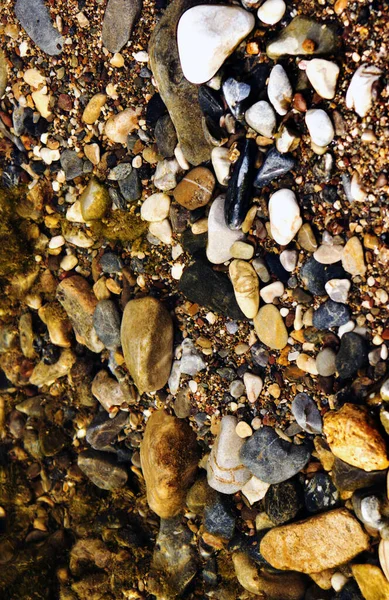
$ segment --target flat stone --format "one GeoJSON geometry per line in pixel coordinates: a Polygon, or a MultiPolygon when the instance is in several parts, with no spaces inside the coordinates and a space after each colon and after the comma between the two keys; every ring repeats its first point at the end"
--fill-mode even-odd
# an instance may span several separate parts
{"type": "Polygon", "coordinates": [[[347,563],[359,553],[369,548],[369,538],[358,522],[347,509],[341,508],[324,513],[296,523],[281,526],[271,530],[265,535],[260,544],[260,551],[264,558],[275,568],[283,570],[290,570],[308,573],[315,573],[347,563]]]}
{"type": "Polygon", "coordinates": [[[150,65],[162,99],[168,110],[176,130],[179,143],[187,161],[196,166],[210,158],[212,148],[205,136],[202,123],[203,114],[198,100],[198,87],[192,84],[185,78],[181,68],[177,44],[176,33],[178,22],[182,14],[196,4],[198,0],[176,0],[170,4],[157,24],[150,39],[149,47],[150,65]]]}
{"type": "Polygon", "coordinates": [[[306,465],[310,458],[310,452],[305,445],[295,445],[286,441],[278,436],[276,432],[270,427],[263,427],[255,432],[243,445],[240,452],[240,458],[243,464],[248,468],[251,473],[262,481],[273,484],[281,482],[291,478],[297,473],[306,465]]]}
{"type": "Polygon", "coordinates": [[[335,360],[336,369],[340,377],[347,379],[357,374],[358,370],[362,368],[368,364],[368,344],[361,336],[353,332],[346,332],[341,338],[341,344],[335,360]]]}
{"type": "Polygon", "coordinates": [[[143,203],[141,207],[141,217],[145,220],[151,222],[162,221],[169,216],[170,206],[170,198],[167,194],[163,193],[155,193],[148,197],[143,203]]]}
{"type": "Polygon", "coordinates": [[[211,171],[204,167],[197,167],[187,173],[174,190],[173,194],[175,199],[180,205],[189,210],[195,210],[206,205],[210,201],[215,185],[215,178],[211,171]]]}
{"type": "Polygon", "coordinates": [[[305,116],[305,120],[312,142],[318,146],[325,147],[331,143],[335,134],[331,120],[325,111],[321,109],[309,109],[305,116]]]}
{"type": "Polygon", "coordinates": [[[313,326],[319,329],[327,329],[333,327],[338,327],[347,323],[350,319],[350,309],[343,304],[331,300],[327,300],[314,312],[313,319],[313,326]]]}
{"type": "Polygon", "coordinates": [[[259,101],[250,107],[245,114],[245,119],[247,124],[258,133],[268,138],[272,138],[276,127],[276,115],[271,105],[265,101],[259,101]]]}
{"type": "Polygon", "coordinates": [[[151,509],[164,519],[173,517],[181,513],[184,508],[186,495],[195,478],[199,456],[199,451],[196,441],[196,436],[186,421],[170,416],[163,409],[154,412],[148,420],[140,447],[140,457],[143,474],[146,484],[147,500],[151,509]]]}
{"type": "Polygon", "coordinates": [[[99,220],[104,216],[111,205],[111,200],[107,189],[96,177],[92,177],[89,181],[86,187],[79,198],[82,217],[85,221],[99,220]]]}
{"type": "Polygon", "coordinates": [[[228,277],[223,272],[214,271],[206,261],[198,260],[185,269],[178,285],[180,292],[192,302],[199,304],[218,314],[221,314],[235,320],[246,320],[245,316],[240,309],[235,298],[233,287],[228,277]]]}
{"type": "Polygon", "coordinates": [[[133,168],[130,174],[125,178],[119,180],[119,188],[122,195],[124,199],[128,202],[133,202],[141,198],[142,192],[142,185],[138,173],[137,169],[133,168]]]}
{"type": "Polygon", "coordinates": [[[120,316],[115,304],[112,300],[106,299],[108,300],[101,300],[96,307],[93,316],[93,325],[97,335],[106,348],[113,350],[119,347],[121,342],[120,337],[120,316]]]}
{"type": "Polygon", "coordinates": [[[354,564],[352,567],[352,573],[357,582],[365,600],[384,600],[389,597],[389,582],[380,568],[374,565],[366,564],[354,564]]]}
{"type": "Polygon", "coordinates": [[[264,498],[263,504],[265,512],[275,525],[281,525],[295,518],[298,513],[303,506],[302,497],[303,497],[301,487],[295,479],[281,482],[270,486],[264,498]]]}
{"type": "Polygon", "coordinates": [[[64,39],[54,27],[48,8],[44,0],[34,0],[34,3],[29,0],[17,0],[15,7],[15,13],[18,20],[28,35],[39,48],[48,55],[53,56],[60,54],[63,49],[64,39]]]}
{"type": "Polygon", "coordinates": [[[269,304],[260,308],[254,320],[254,327],[260,341],[272,349],[282,349],[287,345],[288,339],[288,333],[281,315],[277,307],[271,304],[269,304]]]}
{"type": "Polygon", "coordinates": [[[385,484],[386,476],[386,471],[382,470],[371,471],[369,472],[359,468],[351,466],[338,458],[335,458],[334,464],[331,468],[332,472],[332,478],[335,485],[340,491],[354,492],[355,490],[365,488],[376,486],[381,486],[385,484]]]}
{"type": "Polygon", "coordinates": [[[124,309],[121,328],[121,338],[124,357],[128,369],[140,393],[159,390],[167,383],[171,369],[173,357],[173,324],[170,314],[161,302],[150,296],[129,301],[124,309]]]}
{"type": "Polygon", "coordinates": [[[233,494],[240,490],[250,478],[251,474],[245,466],[243,466],[239,453],[245,441],[237,435],[236,430],[237,420],[234,416],[228,415],[222,418],[219,431],[211,451],[207,464],[207,472],[208,484],[214,489],[224,494],[233,494]]]}
{"type": "Polygon", "coordinates": [[[342,259],[342,265],[346,272],[351,274],[353,276],[359,275],[364,277],[366,270],[366,266],[364,258],[364,254],[362,245],[358,237],[354,236],[348,240],[344,248],[342,259]]]}
{"type": "Polygon", "coordinates": [[[325,265],[337,263],[342,260],[343,252],[344,247],[342,245],[338,245],[322,244],[314,253],[315,260],[321,264],[325,264],[325,265]]]}
{"type": "Polygon", "coordinates": [[[331,300],[342,303],[346,304],[348,299],[348,293],[350,289],[351,285],[350,281],[346,279],[330,279],[325,285],[325,289],[327,293],[331,300]]]}
{"type": "Polygon", "coordinates": [[[273,25],[279,22],[282,18],[286,10],[286,3],[282,0],[266,0],[260,7],[257,12],[258,18],[264,23],[269,25],[273,25]]]}
{"type": "Polygon", "coordinates": [[[293,96],[293,90],[287,75],[284,69],[281,65],[275,65],[271,71],[269,79],[267,91],[269,99],[275,110],[278,114],[283,116],[288,112],[293,96]]]}
{"type": "Polygon", "coordinates": [[[174,151],[177,144],[177,136],[175,128],[173,122],[168,114],[159,118],[156,124],[154,133],[159,154],[165,158],[169,158],[174,156],[174,151]]]}
{"type": "Polygon", "coordinates": [[[229,260],[232,256],[230,249],[234,242],[245,238],[241,231],[231,230],[226,223],[225,214],[225,196],[220,194],[214,201],[211,206],[208,217],[208,233],[207,256],[208,260],[214,264],[220,264],[229,260]]]}
{"type": "Polygon", "coordinates": [[[244,116],[244,112],[248,104],[251,91],[251,86],[247,83],[236,79],[231,76],[224,81],[222,88],[224,97],[228,107],[234,117],[238,120],[243,120],[244,116]]]}
{"type": "Polygon", "coordinates": [[[98,119],[100,117],[101,111],[107,100],[107,96],[102,93],[97,93],[89,100],[83,112],[82,119],[84,123],[91,125],[95,123],[98,119]]]}
{"type": "Polygon", "coordinates": [[[126,45],[129,40],[135,23],[140,15],[143,5],[142,0],[109,0],[105,11],[102,29],[102,37],[103,45],[112,53],[118,53],[126,45]]]}
{"type": "Polygon", "coordinates": [[[254,181],[254,186],[259,189],[275,179],[283,176],[295,167],[296,163],[295,159],[291,155],[280,153],[274,146],[266,154],[263,164],[258,171],[254,181]]]}
{"type": "Polygon", "coordinates": [[[105,450],[114,442],[118,435],[124,427],[127,421],[129,416],[128,412],[120,411],[118,413],[115,417],[111,418],[106,411],[102,410],[94,418],[88,427],[86,433],[86,440],[94,450],[105,450]]]}
{"type": "Polygon", "coordinates": [[[305,431],[312,434],[320,434],[322,431],[322,418],[315,402],[305,393],[298,393],[294,399],[291,406],[291,411],[299,426],[305,431]]]}
{"type": "Polygon", "coordinates": [[[328,377],[334,374],[336,370],[335,361],[336,357],[336,353],[332,349],[327,347],[320,351],[316,357],[316,367],[319,374],[324,377],[328,377]]]}
{"type": "Polygon", "coordinates": [[[335,25],[329,24],[324,24],[313,18],[298,16],[291,21],[288,26],[282,29],[280,34],[266,46],[266,52],[269,58],[276,60],[282,56],[289,55],[294,56],[303,55],[308,55],[312,56],[317,55],[335,54],[340,44],[338,33],[335,25]],[[306,44],[306,40],[311,40],[314,44],[306,44]]]}
{"type": "Polygon", "coordinates": [[[104,348],[104,344],[99,340],[93,325],[93,315],[98,302],[88,282],[82,276],[75,275],[62,280],[57,289],[56,295],[58,300],[65,310],[73,326],[76,336],[77,341],[86,346],[93,352],[100,353],[104,348]]]}
{"type": "Polygon", "coordinates": [[[259,307],[259,282],[257,274],[251,264],[242,260],[235,260],[231,262],[229,269],[229,273],[238,305],[247,318],[252,319],[257,315],[259,307]]]}
{"type": "Polygon", "coordinates": [[[208,5],[199,5],[188,9],[180,18],[177,30],[177,41],[181,65],[185,78],[192,83],[199,84],[204,83],[212,78],[227,58],[239,44],[253,29],[255,22],[253,15],[241,8],[236,6],[208,5]]]}
{"type": "Polygon", "coordinates": [[[314,89],[322,98],[329,99],[334,98],[336,91],[336,85],[340,70],[337,64],[328,60],[315,58],[307,62],[306,73],[309,80],[314,89]]]}
{"type": "Polygon", "coordinates": [[[112,116],[105,122],[104,132],[109,140],[115,143],[126,144],[128,135],[138,128],[138,119],[137,112],[131,108],[127,108],[112,116]]]}
{"type": "Polygon", "coordinates": [[[273,237],[276,242],[281,245],[287,245],[294,237],[302,225],[302,220],[300,216],[300,209],[293,191],[288,189],[280,189],[270,197],[268,208],[269,212],[271,231],[273,237]]]}
{"type": "Polygon", "coordinates": [[[369,471],[387,469],[389,465],[386,444],[380,433],[374,420],[370,415],[366,407],[345,403],[341,409],[327,412],[324,418],[324,426],[323,430],[331,450],[335,456],[350,465],[369,471]]]}
{"type": "Polygon", "coordinates": [[[373,97],[373,84],[380,79],[383,73],[381,69],[375,65],[370,65],[364,62],[356,71],[353,76],[346,94],[346,106],[350,109],[354,109],[359,116],[364,117],[367,115],[372,105],[373,97]]]}
{"type": "Polygon", "coordinates": [[[78,455],[77,463],[79,468],[88,478],[95,485],[101,489],[108,490],[112,490],[123,487],[126,483],[128,478],[126,468],[117,464],[115,458],[109,454],[92,450],[86,450],[78,455]]]}

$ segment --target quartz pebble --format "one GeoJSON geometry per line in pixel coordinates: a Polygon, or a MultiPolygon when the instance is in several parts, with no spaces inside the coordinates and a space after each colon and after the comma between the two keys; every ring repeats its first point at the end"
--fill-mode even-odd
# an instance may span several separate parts
{"type": "Polygon", "coordinates": [[[297,251],[293,250],[284,250],[280,255],[280,260],[281,264],[285,270],[289,272],[293,272],[296,267],[297,263],[298,257],[297,251]]]}
{"type": "Polygon", "coordinates": [[[371,107],[373,98],[372,93],[373,84],[378,81],[382,74],[380,67],[363,63],[356,71],[353,76],[346,94],[346,106],[350,109],[354,109],[359,116],[364,117],[367,115],[371,107]]]}
{"type": "Polygon", "coordinates": [[[335,361],[336,357],[336,353],[332,349],[327,347],[320,351],[316,357],[316,367],[319,374],[324,377],[328,377],[333,375],[336,370],[335,361]]]}
{"type": "Polygon", "coordinates": [[[126,144],[127,136],[133,131],[138,128],[138,119],[137,112],[130,108],[128,108],[112,116],[106,121],[104,130],[105,134],[110,141],[117,143],[126,144]]]}
{"type": "Polygon", "coordinates": [[[111,200],[106,188],[96,177],[92,177],[81,195],[79,199],[81,212],[84,221],[88,221],[99,220],[104,216],[111,204],[111,200]]]}
{"type": "Polygon", "coordinates": [[[307,354],[305,353],[301,353],[297,358],[296,363],[297,367],[303,371],[309,373],[313,375],[318,375],[318,372],[316,366],[315,359],[307,354]]]}
{"type": "Polygon", "coordinates": [[[302,225],[302,220],[300,216],[300,209],[293,191],[288,189],[281,189],[270,196],[269,207],[269,211],[271,231],[272,235],[276,242],[282,245],[287,245],[294,237],[302,225]]]}
{"type": "Polygon", "coordinates": [[[316,261],[322,264],[328,265],[329,264],[333,264],[340,261],[342,258],[344,246],[338,245],[322,244],[314,253],[313,255],[316,261]]]}
{"type": "Polygon", "coordinates": [[[333,279],[328,281],[325,285],[325,289],[327,293],[331,300],[342,303],[347,304],[348,296],[351,285],[350,281],[346,279],[333,279]]]}
{"type": "Polygon", "coordinates": [[[269,304],[260,308],[254,320],[255,330],[261,342],[273,349],[282,349],[287,345],[288,337],[288,333],[280,313],[277,307],[271,304],[269,304]]]}
{"type": "Polygon", "coordinates": [[[155,222],[162,221],[169,216],[170,204],[170,198],[167,194],[163,193],[155,193],[148,197],[143,203],[141,207],[141,217],[145,220],[151,222],[155,222]]]}
{"type": "Polygon", "coordinates": [[[254,253],[254,247],[249,244],[245,242],[241,241],[237,241],[231,246],[230,250],[232,257],[237,259],[250,260],[254,253]]]}
{"type": "Polygon", "coordinates": [[[306,73],[309,80],[315,90],[322,98],[329,99],[334,98],[336,90],[336,85],[339,74],[339,67],[333,62],[327,60],[315,58],[308,62],[307,61],[306,73]]]}
{"type": "Polygon", "coordinates": [[[325,147],[331,143],[335,134],[331,120],[325,111],[321,109],[311,109],[306,112],[305,119],[306,123],[311,139],[318,147],[325,147]]]}
{"type": "Polygon", "coordinates": [[[244,38],[250,33],[254,26],[255,20],[253,15],[238,6],[206,5],[197,5],[184,12],[179,21],[177,31],[177,43],[182,70],[187,80],[196,84],[201,84],[212,78],[227,58],[244,38]]]}
{"type": "Polygon", "coordinates": [[[232,256],[230,249],[234,242],[240,240],[244,237],[241,231],[231,230],[226,224],[224,211],[225,199],[224,194],[216,198],[212,204],[209,212],[208,221],[208,232],[207,257],[210,262],[214,264],[220,264],[229,260],[232,256]]]}
{"type": "Polygon", "coordinates": [[[95,123],[98,119],[101,113],[101,111],[106,102],[107,98],[106,94],[98,93],[93,96],[89,101],[83,112],[82,119],[85,123],[91,125],[95,123]]]}
{"type": "Polygon", "coordinates": [[[266,493],[270,486],[270,484],[262,481],[253,475],[248,481],[242,488],[241,491],[246,497],[251,505],[263,499],[266,493]]]}
{"type": "Polygon", "coordinates": [[[263,386],[263,381],[261,377],[250,372],[246,372],[243,377],[244,384],[246,388],[246,392],[249,402],[254,403],[258,398],[262,390],[263,386]]]}
{"type": "Polygon", "coordinates": [[[362,245],[358,237],[354,236],[355,237],[350,238],[346,244],[342,256],[342,265],[345,271],[349,273],[353,276],[359,275],[363,276],[366,271],[366,267],[364,258],[364,254],[362,245]]]}
{"type": "Polygon", "coordinates": [[[251,477],[249,470],[244,467],[239,457],[239,453],[244,441],[236,432],[236,427],[238,423],[237,419],[233,416],[227,415],[222,418],[219,431],[211,451],[207,464],[207,472],[208,484],[214,489],[224,494],[233,494],[240,490],[251,477]]]}
{"type": "Polygon", "coordinates": [[[273,135],[276,127],[276,118],[275,113],[271,105],[265,101],[259,101],[250,107],[245,114],[245,119],[248,125],[257,132],[270,139],[273,135]]]}
{"type": "Polygon", "coordinates": [[[182,355],[180,363],[180,372],[194,377],[197,373],[206,368],[206,364],[202,358],[199,352],[196,348],[192,340],[188,338],[185,338],[182,343],[182,355]]]}
{"type": "Polygon", "coordinates": [[[149,228],[150,233],[163,243],[168,245],[172,244],[173,240],[172,235],[172,229],[169,221],[166,217],[164,220],[160,221],[151,222],[149,228]]]}
{"type": "Polygon", "coordinates": [[[258,277],[253,267],[248,263],[242,260],[235,260],[230,263],[229,272],[235,295],[238,305],[247,318],[252,319],[257,315],[259,306],[259,284],[258,277]]]}
{"type": "Polygon", "coordinates": [[[268,304],[272,303],[274,299],[279,297],[283,295],[285,289],[282,282],[276,281],[264,287],[260,291],[260,296],[264,302],[268,304]]]}
{"type": "Polygon", "coordinates": [[[266,0],[260,7],[257,12],[258,18],[264,23],[269,25],[273,25],[279,22],[282,18],[286,10],[286,3],[282,0],[266,0]]]}
{"type": "Polygon", "coordinates": [[[284,69],[281,65],[275,65],[270,74],[267,91],[269,99],[275,110],[278,114],[283,116],[288,112],[291,102],[293,94],[293,91],[287,75],[284,69]]]}
{"type": "Polygon", "coordinates": [[[220,185],[226,186],[228,182],[230,174],[231,164],[232,164],[229,158],[229,149],[222,147],[216,147],[212,149],[211,155],[212,165],[214,169],[217,179],[220,185]]]}

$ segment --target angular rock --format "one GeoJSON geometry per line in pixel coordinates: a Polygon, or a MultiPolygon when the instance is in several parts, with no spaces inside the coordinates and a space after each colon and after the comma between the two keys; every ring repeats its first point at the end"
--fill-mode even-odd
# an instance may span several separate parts
{"type": "Polygon", "coordinates": [[[310,452],[306,445],[301,445],[298,446],[288,442],[278,436],[276,432],[270,427],[264,427],[255,432],[244,444],[240,452],[240,459],[253,475],[265,482],[275,484],[291,478],[297,473],[306,465],[310,458],[310,452]]]}
{"type": "Polygon", "coordinates": [[[284,28],[278,36],[267,45],[266,52],[270,59],[276,60],[280,57],[286,55],[296,56],[301,55],[308,55],[312,56],[317,55],[335,54],[340,44],[339,37],[334,24],[325,24],[313,18],[298,16],[291,21],[288,26],[284,28]],[[307,39],[314,43],[306,44],[307,39]]]}
{"type": "Polygon", "coordinates": [[[190,338],[185,338],[182,343],[182,355],[180,363],[180,372],[192,376],[196,375],[200,371],[206,368],[206,364],[190,338]]]}
{"type": "Polygon", "coordinates": [[[123,314],[121,329],[121,339],[123,352],[127,367],[140,393],[159,390],[167,383],[170,374],[173,357],[173,324],[170,314],[161,302],[150,296],[128,301],[123,314]]]}
{"type": "Polygon", "coordinates": [[[346,106],[350,109],[354,109],[360,117],[364,117],[367,115],[371,107],[373,99],[372,88],[373,84],[380,79],[383,73],[381,69],[375,65],[370,65],[364,62],[356,71],[353,76],[346,94],[346,106]]]}
{"type": "Polygon", "coordinates": [[[232,285],[228,277],[221,272],[213,270],[206,261],[198,260],[185,269],[178,285],[181,293],[191,301],[207,308],[212,311],[216,312],[235,320],[246,320],[245,316],[240,309],[236,301],[232,285]]]}
{"type": "Polygon", "coordinates": [[[365,339],[359,335],[353,332],[348,332],[342,336],[339,350],[336,356],[335,363],[336,369],[340,377],[347,379],[357,374],[358,370],[362,368],[368,364],[368,345],[365,339]]]}
{"type": "Polygon", "coordinates": [[[93,325],[98,337],[103,343],[106,348],[113,350],[119,347],[121,342],[120,337],[120,315],[113,301],[108,299],[106,300],[101,300],[96,307],[93,316],[93,325]]]}
{"type": "Polygon", "coordinates": [[[267,91],[269,99],[274,108],[279,115],[285,115],[288,111],[292,100],[293,92],[292,88],[284,68],[280,65],[275,65],[270,74],[267,91]]]}
{"type": "Polygon", "coordinates": [[[251,473],[244,467],[240,458],[239,453],[245,441],[238,436],[235,430],[238,422],[235,417],[228,415],[222,418],[220,425],[220,429],[213,446],[207,464],[207,472],[208,484],[214,489],[224,494],[232,494],[240,490],[251,477],[251,473]]]}
{"type": "Polygon", "coordinates": [[[302,220],[300,216],[300,209],[293,191],[288,189],[280,189],[270,197],[268,208],[269,212],[271,231],[273,237],[278,244],[287,245],[294,237],[302,225],[302,220]]]}
{"type": "Polygon", "coordinates": [[[296,523],[281,526],[271,530],[265,535],[260,544],[260,551],[264,558],[275,568],[283,570],[290,570],[308,573],[315,573],[347,563],[359,553],[369,548],[369,538],[358,522],[347,509],[341,508],[324,513],[296,523]]]}
{"type": "Polygon", "coordinates": [[[201,85],[198,90],[198,96],[199,102],[201,109],[205,115],[210,117],[218,122],[221,117],[224,113],[224,106],[219,94],[219,93],[214,90],[206,85],[201,85]]]}
{"type": "Polygon", "coordinates": [[[187,173],[174,190],[173,194],[175,199],[180,205],[189,210],[195,210],[206,205],[210,201],[215,184],[215,178],[210,170],[209,170],[204,167],[197,167],[187,173]]]}
{"type": "Polygon", "coordinates": [[[282,349],[287,345],[288,337],[288,333],[281,315],[277,307],[271,304],[261,307],[254,320],[254,324],[255,330],[261,342],[273,349],[282,349]]]}
{"type": "Polygon", "coordinates": [[[107,490],[111,490],[123,487],[126,484],[128,476],[125,468],[117,464],[115,459],[112,455],[94,450],[86,450],[78,455],[77,464],[80,469],[91,481],[95,485],[101,489],[107,490]]]}
{"type": "Polygon", "coordinates": [[[197,84],[204,83],[212,78],[227,58],[239,44],[252,30],[255,22],[253,15],[238,6],[216,5],[199,5],[188,9],[180,18],[177,30],[177,41],[180,61],[184,75],[188,81],[197,84]]]}
{"type": "Polygon", "coordinates": [[[163,519],[167,519],[176,516],[183,510],[187,491],[192,484],[196,473],[199,456],[199,451],[196,440],[196,436],[186,421],[170,416],[163,409],[153,413],[147,422],[140,448],[140,457],[143,474],[146,482],[147,500],[151,509],[163,519]]]}
{"type": "Polygon", "coordinates": [[[156,80],[160,95],[166,105],[176,130],[178,139],[186,160],[195,166],[209,159],[211,152],[211,146],[205,137],[202,124],[202,113],[198,98],[198,87],[190,83],[184,76],[181,68],[176,38],[176,31],[178,22],[182,14],[197,3],[197,0],[175,0],[168,7],[156,26],[150,39],[149,48],[150,63],[153,74],[156,80]]]}
{"type": "Polygon", "coordinates": [[[130,391],[129,386],[124,383],[120,383],[108,375],[107,371],[101,369],[94,378],[92,384],[92,393],[97,399],[106,411],[110,412],[110,409],[114,406],[118,406],[132,404],[134,403],[134,398],[130,391]]]}
{"type": "Polygon", "coordinates": [[[320,434],[322,431],[322,421],[320,413],[314,401],[305,393],[298,393],[294,399],[291,406],[291,411],[298,424],[303,430],[313,434],[320,434]]]}
{"type": "Polygon", "coordinates": [[[296,480],[289,480],[273,485],[271,485],[264,498],[263,504],[265,512],[275,525],[281,525],[295,518],[303,505],[302,498],[302,491],[300,486],[296,480]]]}
{"type": "Polygon", "coordinates": [[[259,307],[259,282],[257,274],[251,264],[242,260],[235,260],[230,263],[229,272],[233,286],[236,299],[239,306],[247,318],[252,319],[257,315],[259,307]]]}
{"type": "Polygon", "coordinates": [[[225,212],[226,200],[224,195],[219,195],[213,202],[210,209],[208,217],[208,232],[207,257],[210,262],[214,264],[220,264],[227,261],[233,257],[230,250],[233,243],[244,238],[243,232],[232,230],[228,227],[225,216],[225,212]]]}
{"type": "Polygon", "coordinates": [[[262,165],[258,171],[254,181],[254,185],[258,190],[275,179],[284,175],[294,168],[296,161],[290,154],[282,154],[273,146],[266,155],[262,165]]]}
{"type": "Polygon", "coordinates": [[[332,478],[337,488],[341,491],[345,491],[352,492],[358,489],[370,487],[376,485],[380,486],[384,484],[386,479],[386,471],[381,470],[367,472],[362,469],[350,465],[337,458],[336,457],[332,469],[332,478]]]}
{"type": "Polygon", "coordinates": [[[389,468],[389,463],[386,444],[379,431],[377,425],[366,407],[346,403],[338,411],[330,411],[325,415],[323,431],[331,450],[335,456],[350,465],[368,471],[382,470],[389,468]]]}
{"type": "Polygon", "coordinates": [[[87,346],[92,352],[100,353],[104,347],[103,343],[99,340],[93,325],[93,315],[97,305],[97,300],[88,282],[82,276],[75,275],[65,279],[58,285],[56,295],[58,300],[66,312],[73,326],[76,336],[77,341],[82,344],[87,346]]]}
{"type": "Polygon", "coordinates": [[[14,10],[17,18],[25,31],[33,41],[42,51],[51,56],[57,55],[61,53],[63,48],[64,39],[53,25],[48,8],[44,0],[36,0],[32,3],[31,0],[17,0],[14,10]]]}
{"type": "Polygon", "coordinates": [[[313,319],[313,326],[319,329],[325,329],[333,327],[338,327],[346,324],[350,319],[350,309],[343,304],[335,302],[332,300],[327,300],[314,312],[313,319]]]}
{"type": "Polygon", "coordinates": [[[102,29],[102,38],[103,44],[110,52],[115,53],[119,52],[126,44],[129,40],[135,23],[141,12],[143,3],[142,0],[109,0],[105,12],[102,29]]]}
{"type": "Polygon", "coordinates": [[[229,77],[223,84],[222,88],[225,100],[233,116],[238,120],[242,120],[244,116],[244,112],[248,104],[249,98],[251,91],[251,86],[244,82],[238,81],[232,77],[229,77]]]}
{"type": "Polygon", "coordinates": [[[128,419],[128,412],[120,411],[114,418],[110,418],[106,411],[101,410],[94,418],[88,427],[86,433],[86,440],[94,450],[105,450],[113,442],[125,425],[128,419]]]}
{"type": "Polygon", "coordinates": [[[225,219],[227,224],[230,229],[236,230],[240,228],[246,216],[251,198],[252,186],[254,175],[254,165],[256,157],[257,149],[255,141],[251,139],[246,139],[244,145],[239,148],[240,156],[234,165],[231,177],[228,183],[228,187],[225,199],[224,209],[225,219]]]}
{"type": "Polygon", "coordinates": [[[207,532],[224,540],[230,540],[233,536],[235,528],[235,516],[233,512],[233,503],[231,502],[231,498],[223,494],[215,494],[214,500],[205,506],[203,522],[204,523],[204,527],[207,532]]]}
{"type": "Polygon", "coordinates": [[[58,360],[53,364],[46,364],[43,359],[35,366],[29,380],[30,384],[39,387],[52,385],[57,379],[70,373],[72,367],[76,360],[76,356],[70,349],[66,349],[61,352],[58,360]]]}

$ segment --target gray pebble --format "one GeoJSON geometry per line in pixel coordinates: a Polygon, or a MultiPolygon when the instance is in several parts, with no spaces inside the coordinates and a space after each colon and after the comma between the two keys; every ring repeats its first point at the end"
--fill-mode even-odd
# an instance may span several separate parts
{"type": "Polygon", "coordinates": [[[120,334],[120,315],[113,301],[108,299],[99,301],[95,309],[93,316],[93,325],[97,335],[106,348],[114,350],[121,345],[120,334]]]}

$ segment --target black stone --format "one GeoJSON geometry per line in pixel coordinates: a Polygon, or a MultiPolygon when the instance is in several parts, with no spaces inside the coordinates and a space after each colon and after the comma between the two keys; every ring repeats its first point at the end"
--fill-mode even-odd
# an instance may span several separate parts
{"type": "Polygon", "coordinates": [[[383,485],[386,479],[386,471],[377,470],[368,472],[353,466],[349,465],[337,458],[335,459],[332,471],[332,478],[337,488],[341,491],[348,491],[352,492],[359,489],[376,485],[383,485]]]}
{"type": "Polygon", "coordinates": [[[141,182],[138,175],[137,169],[133,169],[129,175],[125,179],[119,180],[119,187],[121,192],[123,196],[126,201],[130,202],[138,200],[141,196],[142,192],[142,187],[141,182]]]}
{"type": "Polygon", "coordinates": [[[361,592],[356,582],[354,580],[347,582],[340,592],[339,592],[334,596],[333,600],[364,600],[364,597],[361,592]]]}
{"type": "Polygon", "coordinates": [[[290,275],[290,273],[284,269],[282,265],[278,254],[271,253],[267,253],[264,258],[266,264],[271,274],[278,280],[284,283],[288,282],[290,275]]]}
{"type": "Polygon", "coordinates": [[[268,516],[275,525],[280,525],[293,519],[298,513],[303,506],[302,497],[302,492],[301,487],[296,480],[288,480],[275,485],[271,485],[264,498],[264,510],[268,516]]]}
{"type": "Polygon", "coordinates": [[[224,113],[224,106],[219,94],[214,90],[205,85],[199,86],[198,95],[200,107],[203,112],[206,116],[210,117],[215,120],[218,121],[224,113]]]}
{"type": "Polygon", "coordinates": [[[255,432],[243,445],[240,452],[240,457],[243,463],[251,472],[255,476],[268,483],[276,484],[291,478],[296,474],[306,465],[310,458],[311,452],[306,444],[302,444],[298,446],[288,442],[278,436],[276,432],[270,427],[264,427],[255,432]]]}
{"type": "Polygon", "coordinates": [[[344,379],[348,379],[356,374],[358,370],[368,364],[368,345],[365,339],[353,332],[349,332],[344,334],[341,339],[340,348],[335,360],[335,365],[340,377],[344,379]]]}
{"type": "Polygon", "coordinates": [[[113,301],[108,299],[98,301],[93,316],[93,325],[97,335],[106,348],[114,350],[121,345],[120,330],[121,319],[118,311],[113,301]]]}
{"type": "Polygon", "coordinates": [[[243,146],[239,146],[240,155],[233,168],[233,172],[228,184],[225,202],[225,219],[228,226],[232,229],[239,229],[241,226],[246,216],[251,198],[252,185],[254,173],[254,165],[256,157],[257,147],[254,139],[246,139],[243,146]]]}
{"type": "Polygon", "coordinates": [[[111,252],[107,252],[100,258],[99,262],[103,273],[107,273],[111,274],[120,273],[122,269],[123,264],[120,258],[115,254],[111,252]]]}
{"type": "Polygon", "coordinates": [[[114,441],[124,426],[128,418],[128,412],[120,411],[114,418],[110,418],[108,413],[102,409],[94,418],[87,430],[86,435],[86,440],[94,450],[105,450],[114,441]]]}
{"type": "Polygon", "coordinates": [[[146,110],[146,121],[147,125],[152,126],[158,121],[158,119],[167,113],[167,109],[159,93],[155,93],[151,98],[147,105],[146,110]]]}
{"type": "Polygon", "coordinates": [[[300,272],[300,276],[305,285],[312,294],[317,295],[326,295],[325,284],[330,280],[335,278],[344,279],[344,278],[349,279],[350,275],[344,270],[340,262],[330,265],[323,265],[312,257],[306,261],[302,267],[300,272]]]}
{"type": "Polygon", "coordinates": [[[336,201],[338,197],[338,193],[337,188],[335,185],[331,185],[327,184],[328,185],[325,185],[322,191],[322,196],[324,201],[332,204],[336,201]]]}
{"type": "Polygon", "coordinates": [[[294,168],[296,161],[290,154],[281,154],[274,146],[266,155],[262,165],[258,171],[254,181],[254,185],[258,190],[275,179],[280,177],[287,173],[294,168]]]}
{"type": "Polygon", "coordinates": [[[313,318],[313,326],[319,329],[327,329],[333,327],[338,327],[347,323],[350,319],[350,309],[344,304],[335,302],[332,300],[328,300],[320,306],[314,313],[313,318]]]}
{"type": "Polygon", "coordinates": [[[155,133],[156,143],[158,148],[158,152],[165,158],[171,158],[174,154],[174,150],[177,144],[177,136],[175,128],[170,116],[166,114],[159,119],[156,124],[155,129],[155,133]]]}
{"type": "Polygon", "coordinates": [[[245,112],[249,105],[248,100],[251,92],[251,88],[249,84],[242,82],[230,77],[223,83],[222,88],[226,102],[233,116],[238,120],[243,120],[245,112]]]}
{"type": "Polygon", "coordinates": [[[304,500],[306,508],[310,513],[322,512],[328,510],[337,506],[339,502],[339,493],[336,487],[327,473],[315,473],[311,479],[305,481],[304,490],[304,500]]]}
{"type": "Polygon", "coordinates": [[[193,255],[205,250],[207,244],[208,236],[207,232],[200,234],[193,234],[191,229],[189,229],[183,233],[181,237],[181,241],[182,245],[186,251],[193,255]]]}
{"type": "Polygon", "coordinates": [[[235,517],[233,513],[233,505],[229,496],[222,494],[217,494],[214,502],[210,505],[205,507],[204,514],[204,527],[207,532],[227,540],[230,540],[233,536],[235,528],[235,517]]]}
{"type": "Polygon", "coordinates": [[[270,567],[270,565],[264,558],[261,554],[259,549],[260,547],[260,542],[264,532],[262,531],[257,534],[253,536],[248,536],[240,532],[235,533],[233,539],[229,542],[228,547],[228,551],[231,552],[238,551],[246,553],[254,562],[262,566],[266,566],[270,567]]]}
{"type": "Polygon", "coordinates": [[[186,268],[179,282],[179,291],[191,301],[230,318],[236,320],[247,320],[237,304],[231,282],[226,274],[213,270],[211,266],[206,261],[198,260],[195,263],[186,268]]]}
{"type": "Polygon", "coordinates": [[[250,99],[256,102],[265,96],[266,88],[266,82],[268,77],[270,73],[270,68],[269,64],[265,63],[256,63],[253,68],[248,67],[248,72],[243,77],[244,82],[250,85],[251,89],[251,94],[250,99]]]}

